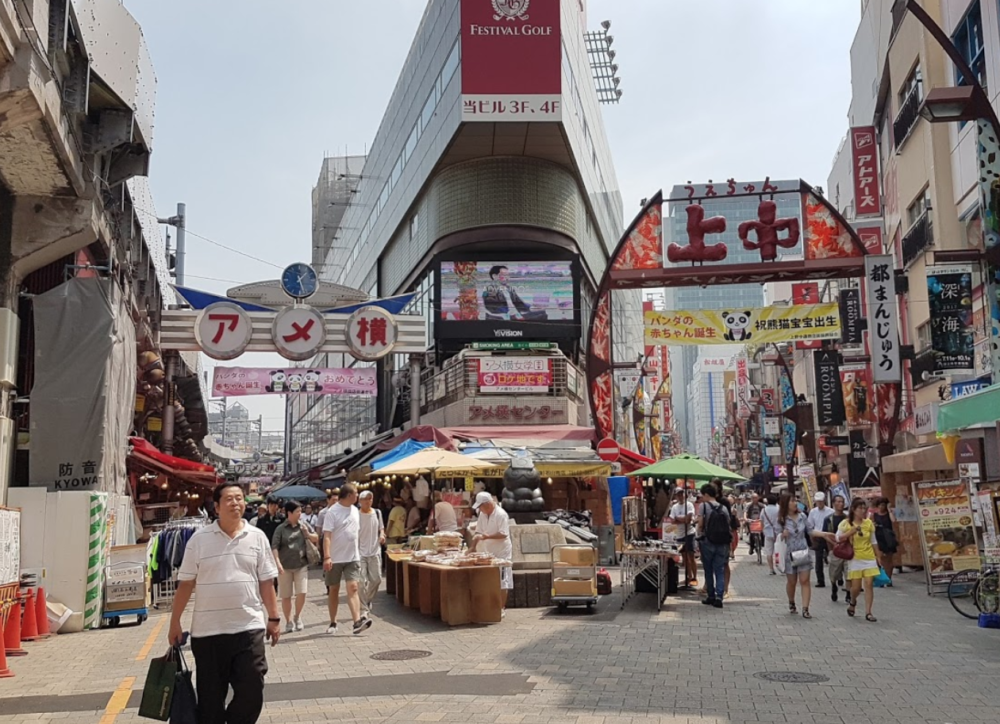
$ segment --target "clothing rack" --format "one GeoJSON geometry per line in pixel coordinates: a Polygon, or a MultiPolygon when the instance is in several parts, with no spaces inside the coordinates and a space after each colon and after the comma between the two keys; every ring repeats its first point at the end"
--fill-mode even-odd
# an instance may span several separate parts
{"type": "MultiPolygon", "coordinates": [[[[192,516],[168,521],[162,524],[157,524],[151,537],[148,550],[151,550],[155,540],[173,531],[190,530],[198,530],[205,527],[209,522],[208,517],[192,516]]],[[[157,609],[171,604],[177,585],[177,568],[171,568],[170,575],[165,579],[152,584],[153,602],[153,607],[157,609]]]]}

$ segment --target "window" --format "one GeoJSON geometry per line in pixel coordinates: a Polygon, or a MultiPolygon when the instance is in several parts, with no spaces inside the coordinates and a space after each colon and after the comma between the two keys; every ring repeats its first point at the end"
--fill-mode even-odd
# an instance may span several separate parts
{"type": "Polygon", "coordinates": [[[922,88],[920,67],[918,63],[911,72],[898,93],[898,104],[901,109],[913,93],[915,93],[917,101],[922,100],[922,88]]]}
{"type": "MultiPolygon", "coordinates": [[[[977,81],[986,89],[986,69],[980,1],[976,0],[970,7],[964,18],[960,21],[952,38],[955,45],[964,59],[976,76],[977,81]]],[[[963,77],[962,73],[956,68],[955,72],[956,84],[960,86],[969,84],[969,79],[963,77]]]]}
{"type": "Polygon", "coordinates": [[[908,227],[912,227],[931,207],[931,201],[928,187],[921,194],[907,209],[907,223],[908,227]]]}
{"type": "Polygon", "coordinates": [[[415,213],[411,218],[409,226],[410,240],[412,241],[417,235],[419,231],[419,215],[415,213]]]}
{"type": "Polygon", "coordinates": [[[931,322],[929,321],[922,324],[917,327],[917,338],[916,351],[919,352],[927,349],[932,346],[932,341],[931,322]]]}

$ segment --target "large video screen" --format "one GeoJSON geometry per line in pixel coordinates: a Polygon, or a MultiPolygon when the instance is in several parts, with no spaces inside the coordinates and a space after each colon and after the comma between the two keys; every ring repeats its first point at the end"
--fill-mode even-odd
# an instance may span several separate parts
{"type": "Polygon", "coordinates": [[[439,274],[440,304],[439,330],[444,330],[444,337],[551,339],[575,337],[579,332],[573,261],[442,261],[439,274]]]}

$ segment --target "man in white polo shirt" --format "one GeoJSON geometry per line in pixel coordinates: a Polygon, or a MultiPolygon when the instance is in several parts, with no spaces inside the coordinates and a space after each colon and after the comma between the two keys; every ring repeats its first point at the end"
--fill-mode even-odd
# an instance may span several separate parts
{"type": "Polygon", "coordinates": [[[246,506],[241,487],[235,484],[223,484],[214,489],[213,498],[219,518],[216,522],[196,532],[188,542],[178,576],[178,584],[173,602],[168,638],[171,645],[179,645],[183,639],[181,618],[196,587],[198,591],[191,626],[191,645],[196,664],[199,724],[254,723],[258,720],[263,704],[264,678],[268,670],[265,651],[265,636],[275,645],[280,637],[280,619],[273,581],[278,575],[269,540],[263,531],[247,523],[243,518],[246,506]],[[226,700],[230,686],[234,695],[227,709],[226,700]]]}
{"type": "Polygon", "coordinates": [[[502,616],[505,612],[509,592],[513,587],[513,577],[511,564],[512,556],[512,545],[509,532],[509,517],[505,510],[495,503],[493,496],[488,492],[484,491],[477,494],[472,508],[478,512],[476,532],[473,541],[474,550],[489,553],[496,559],[506,564],[500,566],[502,599],[502,616]]]}

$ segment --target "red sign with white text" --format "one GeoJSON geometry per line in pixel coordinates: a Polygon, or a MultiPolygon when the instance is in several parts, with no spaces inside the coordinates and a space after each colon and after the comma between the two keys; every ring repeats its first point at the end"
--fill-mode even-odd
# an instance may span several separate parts
{"type": "Polygon", "coordinates": [[[461,0],[461,26],[463,121],[495,122],[560,121],[561,117],[562,52],[560,22],[560,0],[461,0]]]}
{"type": "Polygon", "coordinates": [[[869,254],[883,254],[883,234],[881,226],[866,227],[856,228],[857,233],[869,254]]]}
{"type": "Polygon", "coordinates": [[[505,357],[479,359],[478,377],[479,389],[481,393],[523,394],[528,393],[547,393],[552,385],[551,359],[545,358],[505,357]]]}
{"type": "Polygon", "coordinates": [[[855,213],[857,217],[882,215],[882,205],[878,172],[878,147],[874,126],[852,127],[850,134],[855,200],[855,213]]]}

